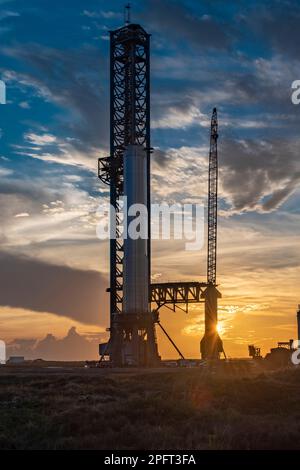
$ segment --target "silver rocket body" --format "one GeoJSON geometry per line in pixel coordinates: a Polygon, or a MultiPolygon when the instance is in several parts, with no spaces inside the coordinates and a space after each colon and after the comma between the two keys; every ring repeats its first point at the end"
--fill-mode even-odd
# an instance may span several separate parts
{"type": "Polygon", "coordinates": [[[147,211],[148,203],[148,193],[147,154],[143,146],[135,145],[128,145],[124,151],[123,166],[124,181],[123,186],[124,204],[123,208],[124,218],[122,223],[124,231],[123,256],[123,298],[122,313],[114,315],[114,357],[117,357],[117,364],[124,366],[149,366],[156,365],[160,359],[158,353],[155,332],[155,320],[150,308],[149,296],[150,284],[149,274],[150,270],[150,259],[148,251],[148,215],[147,211]]]}
{"type": "Polygon", "coordinates": [[[148,234],[147,197],[147,156],[145,151],[142,146],[134,145],[129,145],[124,154],[124,194],[127,207],[127,237],[124,241],[123,276],[123,310],[124,314],[147,314],[149,311],[149,265],[148,242],[147,238],[148,234]]]}
{"type": "Polygon", "coordinates": [[[130,212],[132,206],[141,205],[145,210],[150,208],[150,182],[151,152],[150,119],[150,36],[139,24],[126,22],[124,26],[110,32],[110,156],[99,159],[99,177],[106,184],[110,185],[111,220],[112,234],[110,241],[110,336],[108,348],[111,364],[117,367],[130,365],[139,366],[155,366],[160,359],[158,354],[155,327],[158,317],[157,312],[151,312],[150,303],[150,229],[147,225],[151,214],[143,224],[141,237],[131,237],[130,227],[137,215],[129,212],[129,217],[123,218],[126,208],[122,207],[122,198],[126,199],[126,204],[130,212]]]}

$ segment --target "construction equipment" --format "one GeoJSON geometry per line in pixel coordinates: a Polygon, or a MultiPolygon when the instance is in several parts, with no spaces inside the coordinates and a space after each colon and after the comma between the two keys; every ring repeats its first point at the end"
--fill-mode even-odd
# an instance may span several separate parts
{"type": "Polygon", "coordinates": [[[202,359],[219,359],[220,353],[224,352],[222,341],[217,331],[218,315],[218,299],[221,298],[221,294],[216,287],[216,272],[217,250],[217,209],[218,187],[218,152],[217,148],[218,132],[218,125],[217,110],[215,107],[212,114],[210,133],[209,167],[208,190],[208,244],[207,267],[207,287],[202,296],[205,301],[205,333],[200,344],[201,355],[202,359]]]}
{"type": "Polygon", "coordinates": [[[266,354],[264,361],[266,367],[271,369],[284,368],[292,365],[291,358],[293,351],[293,340],[289,340],[291,341],[279,342],[276,348],[271,348],[269,353],[266,354]]]}
{"type": "Polygon", "coordinates": [[[248,348],[249,352],[249,356],[253,358],[254,359],[260,359],[262,358],[261,353],[261,348],[254,345],[249,345],[248,348]]]}
{"type": "Polygon", "coordinates": [[[208,245],[207,268],[207,283],[209,284],[216,285],[216,274],[217,252],[217,217],[218,185],[218,151],[217,147],[218,135],[218,126],[217,109],[214,107],[211,120],[210,146],[209,157],[209,171],[208,194],[208,245]]]}

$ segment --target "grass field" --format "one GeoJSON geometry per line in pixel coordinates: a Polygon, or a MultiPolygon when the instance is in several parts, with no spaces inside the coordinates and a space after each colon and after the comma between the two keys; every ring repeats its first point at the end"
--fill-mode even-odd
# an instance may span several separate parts
{"type": "Polygon", "coordinates": [[[0,372],[0,449],[9,449],[161,449],[300,449],[300,369],[255,374],[245,370],[240,374],[235,368],[220,372],[213,370],[204,372],[199,369],[184,369],[144,371],[119,371],[83,369],[43,369],[9,368],[1,367],[0,372]]]}

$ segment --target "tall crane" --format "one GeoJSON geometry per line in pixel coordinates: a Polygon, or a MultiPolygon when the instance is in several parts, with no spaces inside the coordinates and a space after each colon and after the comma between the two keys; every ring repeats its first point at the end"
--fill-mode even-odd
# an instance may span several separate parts
{"type": "Polygon", "coordinates": [[[207,280],[208,284],[216,285],[216,272],[217,250],[217,210],[218,188],[218,152],[217,148],[218,132],[218,124],[217,109],[214,107],[211,120],[210,146],[209,159],[209,172],[208,195],[208,246],[207,269],[207,280]]]}
{"type": "Polygon", "coordinates": [[[205,332],[200,344],[201,355],[202,359],[219,359],[221,353],[224,353],[223,344],[217,330],[218,320],[218,299],[221,298],[221,294],[216,287],[216,271],[217,249],[217,209],[218,187],[218,155],[217,151],[218,129],[217,109],[215,107],[212,112],[210,138],[209,165],[208,203],[208,246],[207,269],[207,287],[202,296],[205,300],[205,332]]]}

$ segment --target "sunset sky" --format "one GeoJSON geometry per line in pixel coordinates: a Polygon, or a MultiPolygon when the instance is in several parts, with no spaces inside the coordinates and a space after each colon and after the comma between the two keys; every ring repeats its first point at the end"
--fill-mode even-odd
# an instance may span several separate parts
{"type": "MultiPolygon", "coordinates": [[[[296,337],[296,311],[300,298],[300,189],[300,107],[291,103],[291,83],[300,78],[300,6],[298,1],[244,1],[148,0],[132,2],[132,21],[141,24],[151,35],[151,59],[152,145],[155,149],[152,158],[152,195],[155,202],[206,202],[208,162],[209,124],[212,108],[216,105],[219,115],[219,155],[220,175],[218,251],[218,283],[223,296],[220,302],[220,328],[227,356],[248,356],[247,344],[255,343],[265,353],[278,342],[296,337]]],[[[124,1],[86,0],[61,1],[51,0],[0,0],[0,77],[7,85],[7,105],[0,105],[0,195],[1,203],[0,338],[10,343],[10,352],[33,357],[76,359],[97,358],[97,343],[106,337],[105,329],[108,325],[108,243],[96,238],[97,207],[108,196],[108,189],[97,179],[97,158],[109,154],[109,31],[123,25],[124,1]]],[[[153,241],[152,275],[156,281],[179,280],[206,280],[206,246],[198,252],[187,252],[180,241],[153,241]]],[[[189,313],[162,311],[161,321],[186,356],[199,357],[199,341],[203,333],[203,305],[194,305],[189,313]]],[[[161,354],[166,358],[177,357],[172,348],[159,334],[161,354]]]]}

